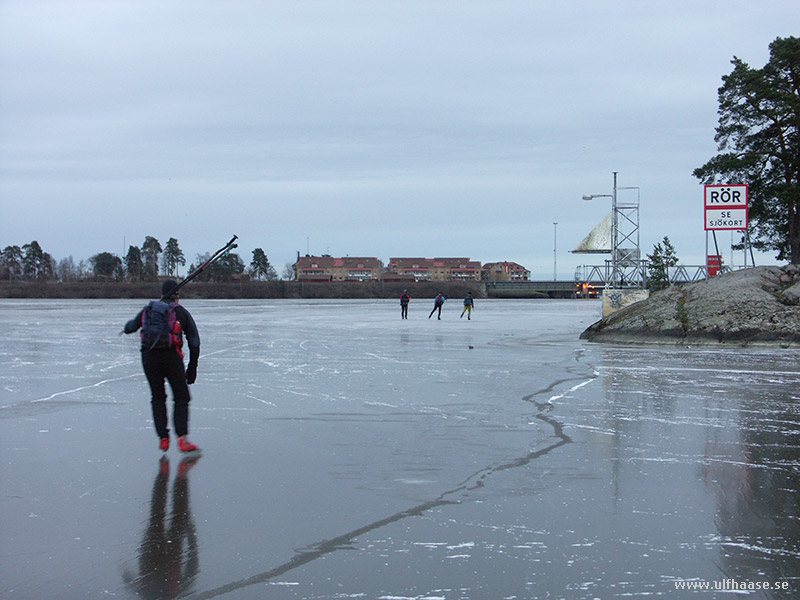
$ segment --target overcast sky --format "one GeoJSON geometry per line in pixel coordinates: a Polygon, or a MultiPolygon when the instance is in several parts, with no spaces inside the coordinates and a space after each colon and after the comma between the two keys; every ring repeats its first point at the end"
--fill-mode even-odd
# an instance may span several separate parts
{"type": "MultiPolygon", "coordinates": [[[[771,40],[799,34],[800,4],[796,0],[544,1],[286,1],[0,0],[0,247],[36,241],[57,260],[72,255],[77,262],[105,250],[120,255],[152,234],[163,243],[175,236],[190,263],[238,234],[242,259],[249,265],[253,248],[262,247],[279,272],[300,253],[379,257],[460,256],[482,261],[515,260],[532,271],[532,279],[552,279],[555,242],[558,276],[571,279],[578,264],[599,264],[603,258],[568,253],[611,210],[609,198],[581,201],[583,194],[611,194],[615,170],[621,186],[640,187],[641,249],[646,255],[663,236],[669,236],[683,264],[702,264],[705,251],[702,186],[690,173],[716,153],[717,91],[734,55],[756,68],[765,65],[771,40]]],[[[717,235],[729,264],[731,234],[717,235]]],[[[774,264],[772,254],[757,259],[774,264]]]]}

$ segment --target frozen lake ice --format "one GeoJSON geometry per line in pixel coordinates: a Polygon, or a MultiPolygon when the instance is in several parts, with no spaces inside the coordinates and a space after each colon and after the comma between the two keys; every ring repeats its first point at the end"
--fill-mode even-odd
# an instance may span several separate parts
{"type": "Polygon", "coordinates": [[[199,326],[202,344],[197,383],[192,388],[190,436],[205,451],[198,461],[183,462],[174,448],[162,459],[150,418],[149,391],[142,372],[136,336],[117,335],[144,302],[125,300],[0,300],[0,450],[0,596],[5,599],[133,598],[426,599],[701,597],[797,598],[800,580],[800,352],[793,350],[601,346],[578,340],[581,331],[600,317],[597,301],[477,300],[473,320],[459,319],[460,301],[446,303],[441,321],[427,318],[433,300],[412,300],[408,321],[402,321],[396,301],[184,301],[199,326]]]}

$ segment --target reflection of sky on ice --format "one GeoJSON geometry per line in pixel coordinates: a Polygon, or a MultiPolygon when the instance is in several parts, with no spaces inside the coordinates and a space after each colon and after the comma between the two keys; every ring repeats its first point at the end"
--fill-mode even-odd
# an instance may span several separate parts
{"type": "MultiPolygon", "coordinates": [[[[192,388],[191,438],[204,448],[204,457],[188,467],[172,449],[169,463],[160,462],[135,338],[115,335],[142,301],[3,301],[0,305],[0,447],[2,451],[0,572],[3,598],[127,597],[260,598],[586,598],[652,594],[676,598],[675,580],[790,581],[796,594],[800,569],[800,510],[797,503],[800,469],[800,370],[797,350],[630,348],[585,344],[576,336],[597,317],[598,304],[580,301],[478,301],[473,321],[459,320],[460,301],[447,302],[441,321],[426,319],[433,300],[412,301],[409,321],[402,321],[395,301],[186,301],[200,328],[203,345],[197,384],[192,388]]],[[[756,592],[749,597],[793,597],[756,592]]]]}

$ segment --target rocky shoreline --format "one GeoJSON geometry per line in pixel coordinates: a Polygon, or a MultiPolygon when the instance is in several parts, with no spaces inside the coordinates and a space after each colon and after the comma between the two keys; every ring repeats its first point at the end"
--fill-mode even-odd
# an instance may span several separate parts
{"type": "Polygon", "coordinates": [[[715,277],[704,281],[679,285],[652,294],[649,299],[627,306],[587,328],[580,337],[589,341],[632,344],[713,345],[787,347],[800,347],[800,268],[797,264],[784,267],[766,266],[740,270],[715,277]]]}

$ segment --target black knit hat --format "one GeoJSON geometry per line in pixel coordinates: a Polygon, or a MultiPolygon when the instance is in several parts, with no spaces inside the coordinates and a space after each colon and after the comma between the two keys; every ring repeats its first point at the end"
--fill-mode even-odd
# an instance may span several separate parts
{"type": "Polygon", "coordinates": [[[162,298],[168,298],[172,296],[174,291],[178,286],[177,282],[173,280],[165,280],[162,285],[162,298]]]}

